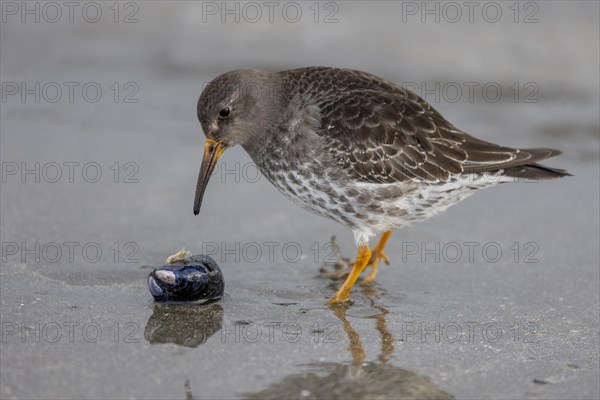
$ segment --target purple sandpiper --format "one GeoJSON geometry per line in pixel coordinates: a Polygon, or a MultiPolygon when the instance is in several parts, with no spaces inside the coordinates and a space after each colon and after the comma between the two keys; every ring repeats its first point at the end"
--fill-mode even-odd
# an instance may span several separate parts
{"type": "Polygon", "coordinates": [[[564,170],[539,165],[539,161],[560,154],[557,150],[542,148],[520,149],[501,146],[478,139],[456,128],[419,96],[391,82],[361,71],[324,67],[308,67],[272,73],[258,70],[235,70],[218,76],[204,88],[197,105],[197,115],[207,138],[194,201],[194,214],[198,214],[206,186],[217,161],[225,149],[237,145],[242,146],[265,177],[290,199],[306,209],[339,222],[352,230],[359,251],[354,265],[344,284],[330,300],[331,304],[349,301],[349,292],[362,272],[369,265],[373,268],[364,281],[373,281],[379,262],[388,258],[383,251],[393,229],[405,227],[433,216],[471,195],[478,189],[520,179],[543,180],[570,175],[564,170]],[[383,232],[381,239],[373,249],[369,249],[369,238],[383,232]]]}

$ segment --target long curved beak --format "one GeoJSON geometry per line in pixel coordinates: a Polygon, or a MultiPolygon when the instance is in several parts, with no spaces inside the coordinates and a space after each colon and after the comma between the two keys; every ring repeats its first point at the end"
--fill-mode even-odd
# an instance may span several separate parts
{"type": "Polygon", "coordinates": [[[204,192],[217,161],[225,149],[225,146],[219,141],[215,141],[210,139],[206,139],[204,153],[200,171],[199,173],[195,195],[193,212],[195,216],[199,214],[204,192]]]}

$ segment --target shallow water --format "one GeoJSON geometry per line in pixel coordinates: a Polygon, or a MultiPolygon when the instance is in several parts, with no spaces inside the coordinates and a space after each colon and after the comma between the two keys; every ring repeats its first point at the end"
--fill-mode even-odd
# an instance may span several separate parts
{"type": "MultiPolygon", "coordinates": [[[[598,396],[599,231],[598,4],[593,2],[538,2],[537,23],[515,23],[509,3],[501,3],[504,17],[496,24],[477,17],[474,22],[434,22],[402,14],[402,2],[337,3],[336,23],[321,22],[329,10],[323,2],[318,24],[305,3],[300,21],[222,22],[205,12],[209,2],[137,2],[136,23],[122,23],[136,8],[120,2],[119,23],[106,2],[100,22],[90,23],[75,15],[75,22],[23,22],[9,14],[0,26],[2,83],[0,152],[3,170],[0,198],[2,249],[0,288],[2,330],[0,392],[1,398],[367,398],[396,398],[416,393],[439,398],[588,398],[598,396]],[[349,309],[330,309],[325,303],[339,285],[319,276],[319,268],[336,258],[329,239],[335,234],[344,256],[354,256],[353,236],[345,228],[297,208],[257,174],[247,155],[239,148],[226,152],[207,190],[199,218],[192,215],[192,203],[204,138],[195,116],[195,103],[204,84],[221,72],[242,67],[281,69],[309,65],[332,65],[362,69],[417,89],[456,126],[481,138],[512,146],[553,147],[565,152],[547,165],[568,169],[575,176],[551,182],[522,182],[482,191],[438,217],[392,236],[386,250],[392,264],[381,267],[376,285],[354,289],[349,309]],[[200,308],[154,304],[145,282],[149,272],[182,247],[214,257],[226,276],[226,296],[220,301],[200,308]],[[6,82],[33,88],[40,82],[39,103],[33,94],[8,94],[14,87],[6,82]],[[502,87],[498,101],[478,89],[502,87]],[[68,99],[67,83],[74,82],[73,103],[68,99]],[[54,100],[55,82],[63,89],[61,98],[54,100]],[[458,86],[464,91],[456,102],[451,91],[458,86]],[[91,102],[96,87],[103,91],[97,102],[91,102]],[[467,94],[469,85],[476,88],[472,102],[467,94]]],[[[521,8],[520,21],[532,11],[521,8]]]]}

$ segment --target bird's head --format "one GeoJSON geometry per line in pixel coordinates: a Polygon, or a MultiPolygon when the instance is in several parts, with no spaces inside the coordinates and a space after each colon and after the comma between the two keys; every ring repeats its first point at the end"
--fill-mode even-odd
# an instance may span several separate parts
{"type": "Polygon", "coordinates": [[[219,76],[211,81],[204,89],[198,101],[197,108],[197,115],[206,137],[203,159],[198,179],[194,203],[194,214],[198,215],[205,189],[218,159],[227,148],[240,144],[244,146],[265,132],[274,114],[272,110],[276,103],[275,98],[278,92],[275,74],[257,70],[235,70],[219,76]]]}

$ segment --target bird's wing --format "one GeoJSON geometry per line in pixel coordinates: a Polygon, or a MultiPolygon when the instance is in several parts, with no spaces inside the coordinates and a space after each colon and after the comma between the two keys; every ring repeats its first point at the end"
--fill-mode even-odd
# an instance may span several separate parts
{"type": "Polygon", "coordinates": [[[333,93],[318,104],[321,116],[321,127],[317,132],[334,160],[354,178],[364,182],[387,183],[411,180],[433,182],[446,181],[457,174],[491,171],[526,163],[537,158],[525,151],[497,145],[477,139],[459,130],[447,121],[425,101],[415,94],[396,86],[394,91],[359,88],[355,90],[333,93]]]}

